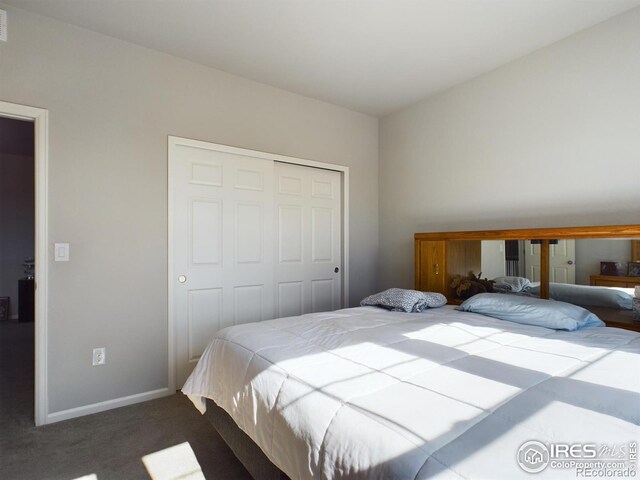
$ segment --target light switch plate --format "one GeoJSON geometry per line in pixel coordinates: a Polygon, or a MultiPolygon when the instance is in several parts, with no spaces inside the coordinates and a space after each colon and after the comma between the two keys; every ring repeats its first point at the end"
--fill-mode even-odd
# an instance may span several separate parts
{"type": "Polygon", "coordinates": [[[56,243],[54,247],[54,261],[58,262],[65,261],[69,261],[69,243],[56,243]]]}

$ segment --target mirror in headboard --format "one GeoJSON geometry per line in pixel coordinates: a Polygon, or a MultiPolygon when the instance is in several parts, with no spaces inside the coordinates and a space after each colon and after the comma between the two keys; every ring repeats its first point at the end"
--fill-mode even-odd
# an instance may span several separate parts
{"type": "MultiPolygon", "coordinates": [[[[554,283],[588,285],[625,286],[628,283],[640,282],[640,278],[627,279],[629,262],[638,262],[640,239],[610,238],[591,239],[583,238],[581,239],[563,239],[549,245],[549,282],[554,283]],[[616,285],[608,285],[608,282],[616,285]]],[[[540,245],[527,240],[482,240],[481,245],[481,264],[480,269],[484,276],[490,279],[503,276],[517,276],[526,278],[532,282],[540,282],[540,245]]]]}
{"type": "MultiPolygon", "coordinates": [[[[565,284],[583,285],[587,291],[589,286],[628,288],[631,295],[633,286],[640,285],[640,277],[628,277],[626,267],[629,262],[640,261],[640,224],[615,226],[579,227],[459,232],[415,233],[415,289],[437,291],[446,295],[452,303],[460,303],[450,286],[453,275],[465,275],[472,271],[490,279],[502,276],[514,276],[527,278],[534,283],[534,294],[543,298],[556,298],[558,290],[566,290],[565,284]],[[608,262],[611,275],[601,275],[601,262],[608,262]]],[[[620,320],[627,329],[632,320],[631,310],[607,308],[604,312],[600,307],[583,305],[599,314],[609,324],[620,320]]],[[[581,294],[575,299],[571,295],[561,300],[579,304],[582,300],[581,294]]],[[[640,324],[634,324],[634,329],[640,330],[640,324]]]]}

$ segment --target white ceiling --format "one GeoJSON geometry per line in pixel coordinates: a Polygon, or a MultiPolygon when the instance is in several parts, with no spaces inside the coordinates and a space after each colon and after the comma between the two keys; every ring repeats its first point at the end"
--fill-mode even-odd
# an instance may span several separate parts
{"type": "Polygon", "coordinates": [[[383,115],[485,72],[639,5],[640,0],[134,0],[0,0],[4,3],[203,64],[237,75],[373,115],[383,115]]]}

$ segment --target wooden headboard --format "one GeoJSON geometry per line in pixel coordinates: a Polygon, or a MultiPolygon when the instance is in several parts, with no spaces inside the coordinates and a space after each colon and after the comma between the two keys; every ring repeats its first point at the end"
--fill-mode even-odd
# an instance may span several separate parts
{"type": "Polygon", "coordinates": [[[437,291],[452,299],[452,293],[450,288],[451,278],[457,274],[466,275],[469,271],[480,272],[480,245],[482,240],[541,240],[541,298],[548,298],[549,272],[549,240],[558,239],[615,238],[633,238],[631,260],[640,262],[640,229],[640,225],[619,225],[615,226],[598,226],[555,228],[475,231],[415,233],[415,289],[426,291],[437,291]]]}

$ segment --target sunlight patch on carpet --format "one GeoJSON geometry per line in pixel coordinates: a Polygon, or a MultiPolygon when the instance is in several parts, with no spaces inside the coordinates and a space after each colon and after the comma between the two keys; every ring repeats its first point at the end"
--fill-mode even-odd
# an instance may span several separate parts
{"type": "Polygon", "coordinates": [[[142,460],[149,474],[153,480],[206,480],[194,453],[188,442],[183,443],[143,456],[142,460]]]}

